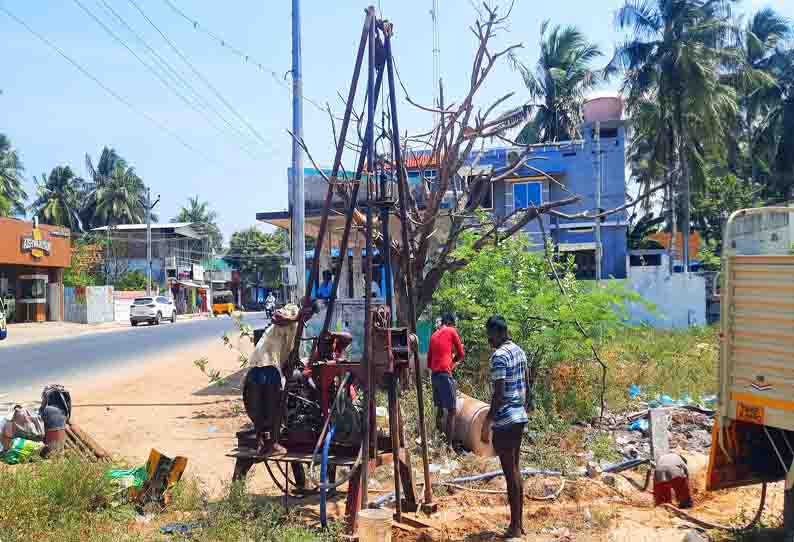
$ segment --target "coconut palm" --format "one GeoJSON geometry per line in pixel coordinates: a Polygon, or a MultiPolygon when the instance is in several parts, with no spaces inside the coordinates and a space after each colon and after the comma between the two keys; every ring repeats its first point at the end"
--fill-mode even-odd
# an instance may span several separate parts
{"type": "Polygon", "coordinates": [[[768,188],[771,197],[789,199],[794,193],[794,49],[780,50],[773,58],[772,70],[777,83],[772,87],[765,90],[764,103],[761,109],[763,115],[759,124],[755,149],[762,166],[769,165],[770,182],[768,188]]]}
{"type": "Polygon", "coordinates": [[[25,211],[24,201],[28,198],[22,186],[22,175],[24,168],[16,150],[12,146],[10,139],[5,134],[0,134],[0,216],[7,216],[24,215],[25,211]]]}
{"type": "Polygon", "coordinates": [[[769,161],[763,148],[756,152],[762,121],[772,108],[780,103],[780,89],[778,85],[778,70],[783,52],[781,48],[792,35],[792,31],[789,21],[769,7],[754,14],[743,29],[737,25],[736,32],[736,60],[735,65],[730,66],[725,78],[736,89],[742,108],[736,120],[736,128],[732,155],[741,156],[741,148],[745,149],[748,162],[750,166],[749,171],[738,171],[737,167],[731,168],[738,173],[747,175],[758,181],[759,165],[762,173],[767,174],[765,163],[769,161]]]}
{"type": "Polygon", "coordinates": [[[602,79],[602,73],[592,68],[590,63],[603,54],[597,45],[590,43],[576,27],[570,26],[549,28],[549,20],[542,22],[540,36],[540,56],[533,70],[513,57],[514,65],[522,76],[535,110],[530,120],[520,133],[517,140],[523,143],[548,142],[574,139],[579,136],[583,117],[582,108],[586,94],[595,89],[602,79]]]}
{"type": "Polygon", "coordinates": [[[209,208],[209,203],[200,201],[198,196],[188,198],[188,206],[182,207],[176,216],[170,222],[190,222],[202,235],[206,235],[212,248],[219,251],[222,247],[223,238],[217,223],[217,213],[209,208]]]}
{"type": "Polygon", "coordinates": [[[42,174],[40,178],[34,177],[37,191],[37,198],[29,208],[30,213],[37,217],[40,223],[67,227],[74,231],[81,230],[81,225],[79,217],[80,209],[79,188],[81,184],[81,179],[77,178],[69,166],[58,166],[50,172],[49,176],[42,174]]]}
{"type": "Polygon", "coordinates": [[[86,155],[86,165],[90,178],[81,189],[84,206],[81,214],[84,223],[90,224],[91,228],[107,225],[114,225],[144,222],[145,216],[145,200],[146,186],[134,170],[114,149],[105,147],[95,168],[89,155],[86,155]]]}
{"type": "MultiPolygon", "coordinates": [[[[630,38],[618,46],[609,70],[620,70],[624,72],[623,90],[627,98],[627,109],[632,116],[650,102],[656,105],[655,113],[646,115],[644,121],[650,123],[639,131],[646,137],[656,159],[669,170],[668,175],[676,184],[681,193],[681,222],[684,238],[688,238],[690,227],[690,186],[702,187],[705,179],[705,156],[723,141],[725,119],[734,117],[737,109],[734,90],[720,76],[721,70],[731,59],[731,52],[727,46],[730,28],[728,0],[628,0],[618,11],[616,21],[619,28],[630,32],[630,38]]],[[[683,243],[685,270],[689,263],[687,243],[683,243]]]]}

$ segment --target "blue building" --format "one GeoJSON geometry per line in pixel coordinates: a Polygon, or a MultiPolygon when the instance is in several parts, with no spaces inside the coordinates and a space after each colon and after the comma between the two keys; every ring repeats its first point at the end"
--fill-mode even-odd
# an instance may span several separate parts
{"type": "MultiPolygon", "coordinates": [[[[529,146],[530,159],[508,178],[493,183],[489,192],[484,195],[482,207],[500,217],[508,216],[517,209],[523,209],[576,195],[582,199],[558,210],[570,216],[587,211],[592,216],[598,208],[597,199],[598,178],[601,184],[601,209],[617,208],[625,203],[626,185],[625,156],[625,123],[620,120],[601,121],[599,134],[595,134],[595,124],[585,124],[582,131],[585,137],[580,140],[529,146]]],[[[545,213],[542,218],[546,232],[558,253],[571,255],[576,263],[577,277],[585,279],[596,279],[596,221],[591,218],[566,218],[545,213]]],[[[609,215],[601,221],[601,278],[627,278],[627,217],[625,211],[609,215]]],[[[462,179],[479,172],[504,169],[518,161],[525,151],[525,147],[496,147],[483,151],[473,152],[459,173],[462,179]]],[[[316,237],[322,213],[327,184],[315,170],[307,168],[304,172],[306,211],[305,229],[307,236],[316,237]]],[[[422,179],[432,182],[437,173],[430,152],[411,152],[405,159],[410,187],[419,206],[423,205],[422,179]]],[[[332,204],[336,212],[329,216],[330,243],[320,269],[326,269],[338,256],[338,249],[334,254],[344,222],[344,202],[335,195],[332,204]]],[[[289,230],[291,226],[291,210],[257,213],[257,220],[289,230]]],[[[524,230],[539,250],[543,248],[542,234],[536,221],[531,221],[524,230]]],[[[361,236],[354,235],[351,242],[354,247],[361,244],[361,236]]],[[[450,191],[447,200],[451,205],[454,193],[450,191]]],[[[288,171],[290,194],[292,190],[291,176],[288,171]]]]}
{"type": "MultiPolygon", "coordinates": [[[[625,152],[625,125],[623,121],[615,120],[600,123],[600,142],[596,136],[594,124],[586,124],[583,129],[584,140],[535,145],[530,146],[530,159],[509,178],[492,183],[490,194],[485,195],[482,205],[499,217],[508,216],[517,209],[523,209],[576,195],[582,197],[577,203],[558,209],[562,213],[570,215],[587,211],[592,215],[597,208],[597,178],[601,181],[601,209],[611,209],[624,205],[626,190],[625,152]],[[541,171],[555,180],[551,181],[536,170],[541,171]]],[[[558,252],[572,254],[577,266],[577,275],[581,278],[596,278],[596,221],[584,218],[572,219],[547,214],[542,217],[545,229],[558,252]]],[[[607,216],[600,222],[602,251],[601,274],[603,278],[626,278],[627,232],[627,217],[625,211],[607,216]]],[[[525,151],[524,147],[499,147],[472,153],[461,173],[464,177],[479,172],[505,168],[519,160],[525,151]]],[[[429,153],[421,153],[408,160],[409,181],[414,189],[418,188],[421,176],[432,181],[437,176],[429,153]]],[[[536,221],[532,221],[524,229],[539,250],[543,247],[542,235],[536,221]]],[[[421,203],[421,190],[414,194],[421,203]]]]}

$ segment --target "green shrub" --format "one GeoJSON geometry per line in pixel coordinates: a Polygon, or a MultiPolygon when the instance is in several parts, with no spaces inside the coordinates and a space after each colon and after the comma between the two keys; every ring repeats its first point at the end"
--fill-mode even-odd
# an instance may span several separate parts
{"type": "Polygon", "coordinates": [[[145,274],[139,271],[129,271],[117,279],[114,285],[115,289],[121,291],[141,291],[146,289],[147,278],[145,274]]]}
{"type": "Polygon", "coordinates": [[[463,269],[446,274],[434,296],[431,318],[446,312],[456,313],[458,325],[466,350],[466,360],[461,369],[464,379],[475,394],[486,387],[490,349],[487,342],[484,325],[488,317],[500,313],[508,322],[513,340],[525,350],[534,374],[536,402],[548,412],[557,413],[574,420],[592,417],[600,403],[601,377],[590,369],[595,365],[593,347],[600,348],[627,328],[625,307],[628,302],[644,302],[635,292],[625,289],[619,281],[594,282],[576,280],[571,260],[550,262],[541,251],[532,251],[529,241],[522,237],[513,237],[475,252],[472,248],[473,236],[465,239],[458,253],[470,261],[463,269]]]}

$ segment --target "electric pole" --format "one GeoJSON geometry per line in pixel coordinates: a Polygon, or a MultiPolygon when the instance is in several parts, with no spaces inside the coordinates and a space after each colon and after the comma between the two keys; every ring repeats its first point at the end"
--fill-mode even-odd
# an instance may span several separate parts
{"type": "Polygon", "coordinates": [[[300,22],[300,0],[292,0],[292,69],[293,91],[293,132],[294,136],[292,144],[292,181],[293,185],[292,218],[292,260],[297,272],[296,293],[296,299],[300,300],[306,289],[305,228],[305,206],[303,160],[302,149],[299,144],[303,134],[302,91],[301,27],[300,22]]]}
{"type": "MultiPolygon", "coordinates": [[[[596,183],[596,209],[599,216],[602,211],[602,185],[603,179],[602,154],[600,132],[600,121],[595,121],[595,132],[594,136],[596,149],[596,156],[595,165],[596,173],[595,177],[596,183]]],[[[595,221],[594,232],[595,230],[595,260],[596,272],[595,276],[597,281],[600,281],[602,277],[602,249],[601,226],[602,217],[598,216],[595,221]]]]}
{"type": "Polygon", "coordinates": [[[157,196],[157,200],[153,203],[151,201],[151,193],[149,188],[147,186],[146,216],[147,226],[146,238],[147,252],[147,295],[152,295],[152,248],[151,225],[151,212],[160,200],[160,195],[157,196]]]}

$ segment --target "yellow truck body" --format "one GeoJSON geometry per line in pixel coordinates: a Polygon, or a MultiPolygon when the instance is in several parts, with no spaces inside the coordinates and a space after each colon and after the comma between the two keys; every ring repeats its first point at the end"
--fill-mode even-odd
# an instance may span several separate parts
{"type": "Polygon", "coordinates": [[[719,376],[719,407],[714,426],[707,484],[707,488],[713,490],[784,479],[793,486],[792,464],[794,455],[794,208],[772,207],[738,211],[731,216],[725,228],[721,280],[721,342],[719,376]]]}

